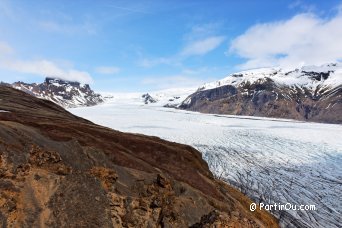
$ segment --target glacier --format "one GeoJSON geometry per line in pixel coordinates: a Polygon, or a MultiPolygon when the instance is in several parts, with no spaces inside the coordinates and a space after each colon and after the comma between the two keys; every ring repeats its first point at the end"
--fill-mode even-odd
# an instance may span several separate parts
{"type": "Polygon", "coordinates": [[[258,203],[290,203],[298,205],[316,205],[316,211],[271,211],[275,216],[279,218],[281,227],[340,227],[342,208],[341,198],[342,188],[342,125],[313,123],[282,119],[208,114],[204,114],[162,107],[161,105],[144,105],[136,94],[128,96],[121,95],[127,99],[110,99],[103,104],[91,107],[84,107],[69,109],[73,114],[89,120],[95,123],[121,131],[156,136],[167,140],[190,145],[199,150],[215,176],[234,186],[258,203]]]}

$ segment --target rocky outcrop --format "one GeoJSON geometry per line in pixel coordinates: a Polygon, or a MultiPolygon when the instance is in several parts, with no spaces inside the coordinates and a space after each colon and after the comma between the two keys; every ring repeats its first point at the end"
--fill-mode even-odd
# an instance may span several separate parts
{"type": "Polygon", "coordinates": [[[340,68],[335,65],[329,65],[322,69],[319,68],[314,71],[306,71],[305,68],[285,72],[280,69],[270,69],[260,70],[256,72],[250,71],[234,74],[218,82],[205,85],[199,88],[198,91],[189,96],[179,107],[183,109],[208,113],[255,116],[281,118],[293,119],[305,121],[309,121],[342,124],[342,87],[341,83],[342,75],[340,68]]]}
{"type": "Polygon", "coordinates": [[[149,93],[145,93],[147,94],[143,94],[142,97],[145,104],[154,103],[155,103],[158,101],[152,97],[149,93]]]}
{"type": "Polygon", "coordinates": [[[36,97],[44,99],[49,100],[65,108],[71,108],[81,106],[92,106],[103,102],[103,99],[101,95],[96,93],[92,90],[88,84],[81,84],[77,82],[68,81],[54,78],[46,78],[44,82],[39,84],[35,83],[30,84],[22,82],[16,82],[12,84],[6,84],[12,87],[23,91],[36,97]]]}
{"type": "Polygon", "coordinates": [[[277,222],[274,217],[264,211],[249,212],[250,200],[241,193],[224,183],[215,179],[198,151],[189,146],[165,141],[158,138],[135,134],[123,133],[99,126],[71,114],[62,108],[47,100],[38,99],[23,92],[12,88],[0,86],[0,225],[4,227],[190,227],[278,227],[277,222]]]}

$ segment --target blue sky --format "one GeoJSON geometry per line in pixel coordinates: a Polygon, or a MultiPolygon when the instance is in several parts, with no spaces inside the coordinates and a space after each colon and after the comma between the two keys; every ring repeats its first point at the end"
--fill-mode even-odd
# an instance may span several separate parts
{"type": "Polygon", "coordinates": [[[96,91],[145,91],[176,87],[198,86],[204,82],[222,78],[230,73],[245,69],[274,66],[295,66],[338,61],[342,60],[342,2],[333,0],[322,1],[288,0],[269,1],[240,0],[205,0],[170,1],[154,0],[126,1],[104,0],[95,1],[77,0],[70,1],[40,0],[0,0],[0,80],[10,82],[21,80],[27,82],[42,82],[45,76],[57,76],[66,79],[88,82],[96,91]]]}

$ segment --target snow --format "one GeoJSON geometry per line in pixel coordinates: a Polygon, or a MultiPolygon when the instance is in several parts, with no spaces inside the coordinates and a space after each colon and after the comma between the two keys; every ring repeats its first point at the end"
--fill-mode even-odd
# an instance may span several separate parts
{"type": "MultiPolygon", "coordinates": [[[[140,92],[130,94],[113,94],[114,98],[109,99],[106,103],[92,107],[68,109],[72,113],[107,127],[126,132],[139,133],[156,136],[172,141],[192,145],[200,151],[214,174],[241,190],[257,202],[307,204],[316,205],[317,211],[280,211],[273,212],[280,218],[282,226],[286,226],[294,219],[294,223],[311,227],[339,227],[342,210],[341,198],[342,188],[342,125],[310,123],[291,120],[208,114],[204,114],[160,107],[163,102],[152,105],[143,105],[140,92]]],[[[149,93],[164,101],[172,95],[164,93],[158,97],[156,93],[149,93]]]]}
{"type": "Polygon", "coordinates": [[[259,79],[262,79],[279,71],[279,69],[273,68],[259,68],[261,69],[257,69],[246,71],[244,71],[232,74],[223,79],[214,82],[206,83],[199,88],[199,90],[206,90],[216,88],[221,86],[228,85],[239,86],[240,84],[248,82],[253,83],[259,79]]]}
{"type": "MultiPolygon", "coordinates": [[[[150,103],[145,105],[154,106],[158,106],[158,107],[166,105],[177,106],[188,97],[188,96],[196,91],[196,88],[176,88],[174,89],[168,89],[149,92],[150,96],[158,102],[154,103],[150,103]]],[[[130,104],[144,105],[144,99],[142,95],[147,93],[140,92],[142,93],[132,92],[134,93],[118,93],[106,92],[102,92],[101,95],[105,98],[107,103],[123,104],[132,103],[130,104]]]]}
{"type": "Polygon", "coordinates": [[[16,82],[12,84],[13,88],[21,90],[37,97],[51,101],[63,107],[68,107],[68,108],[80,106],[91,105],[102,102],[102,97],[94,93],[87,84],[81,84],[77,82],[67,81],[55,78],[46,78],[44,83],[37,84],[35,83],[29,84],[22,82],[16,82]]]}
{"type": "Polygon", "coordinates": [[[304,66],[299,69],[289,70],[290,69],[272,68],[263,68],[244,71],[232,74],[220,80],[208,83],[205,84],[199,87],[199,90],[206,90],[215,88],[226,85],[232,85],[236,87],[242,84],[248,83],[248,82],[252,84],[259,80],[263,80],[268,77],[281,86],[304,86],[310,89],[314,90],[317,86],[326,87],[334,87],[342,84],[342,64],[337,63],[335,64],[327,64],[320,66],[304,66]],[[315,72],[319,73],[323,72],[326,73],[330,71],[331,72],[328,79],[320,81],[315,80],[310,77],[306,72],[315,72]]]}

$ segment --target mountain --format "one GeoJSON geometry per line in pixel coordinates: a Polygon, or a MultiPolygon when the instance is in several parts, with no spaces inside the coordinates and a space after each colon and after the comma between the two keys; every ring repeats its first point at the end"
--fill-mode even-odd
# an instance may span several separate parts
{"type": "Polygon", "coordinates": [[[178,107],[182,102],[186,98],[191,94],[196,91],[196,88],[175,88],[171,89],[167,89],[155,91],[150,91],[147,93],[141,93],[137,92],[133,93],[102,93],[105,103],[129,104],[136,104],[152,106],[165,107],[178,107]]]}
{"type": "Polygon", "coordinates": [[[65,108],[71,108],[81,106],[92,106],[103,102],[103,98],[100,94],[96,94],[89,86],[88,84],[81,84],[78,82],[74,82],[53,78],[46,78],[44,82],[39,84],[35,83],[30,84],[22,82],[16,82],[9,85],[14,88],[18,89],[35,96],[43,99],[49,100],[65,108]]]}
{"type": "Polygon", "coordinates": [[[155,103],[158,101],[152,97],[149,93],[145,93],[147,94],[143,94],[141,97],[143,98],[145,104],[154,103],[155,103]]]}
{"type": "Polygon", "coordinates": [[[208,113],[255,116],[282,118],[286,118],[307,121],[334,123],[342,124],[342,68],[341,64],[328,64],[321,66],[306,66],[299,69],[289,70],[278,68],[266,68],[241,72],[230,75],[224,79],[203,85],[197,91],[186,98],[179,107],[183,109],[208,113]]]}
{"type": "Polygon", "coordinates": [[[6,86],[0,86],[0,227],[190,227],[278,227],[277,221],[264,210],[249,211],[250,200],[232,187],[214,178],[206,163],[199,152],[190,146],[166,141],[156,137],[124,133],[100,126],[72,114],[50,101],[37,98],[26,93],[6,86]]]}

